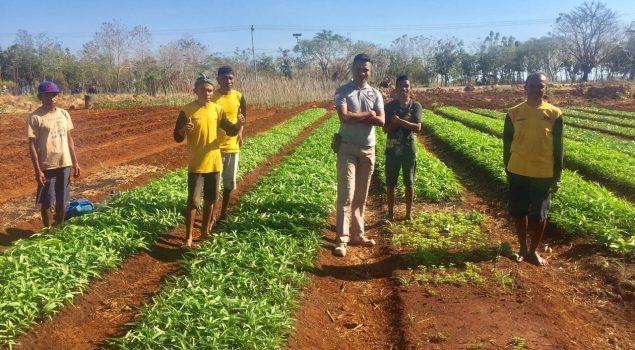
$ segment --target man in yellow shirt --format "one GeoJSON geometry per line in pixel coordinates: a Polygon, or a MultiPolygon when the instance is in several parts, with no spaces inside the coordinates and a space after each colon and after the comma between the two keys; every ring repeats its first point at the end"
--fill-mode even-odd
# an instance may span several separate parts
{"type": "Polygon", "coordinates": [[[235,124],[231,123],[220,106],[211,101],[214,88],[211,80],[204,75],[200,75],[194,85],[194,92],[197,96],[197,100],[183,106],[177,119],[173,135],[175,141],[180,142],[187,138],[188,158],[188,196],[186,214],[186,247],[192,247],[192,232],[196,210],[200,203],[201,189],[203,193],[203,219],[201,227],[201,240],[205,239],[210,226],[215,202],[217,197],[219,176],[222,169],[220,150],[219,130],[223,130],[229,135],[236,135],[242,126],[243,119],[239,117],[235,124]]]}
{"type": "Polygon", "coordinates": [[[515,257],[519,263],[524,260],[540,266],[548,264],[536,251],[542,239],[547,220],[547,216],[550,205],[550,195],[559,189],[563,163],[563,120],[561,111],[544,100],[548,81],[544,73],[531,73],[527,78],[525,83],[526,101],[510,109],[506,115],[504,130],[504,152],[503,156],[509,184],[509,211],[514,220],[521,249],[515,257]],[[530,246],[527,246],[527,232],[530,232],[530,246]]]}
{"type": "MultiPolygon", "coordinates": [[[[232,136],[228,135],[222,130],[219,131],[220,143],[220,148],[223,166],[222,174],[223,190],[221,213],[218,220],[225,220],[231,192],[235,189],[239,158],[239,153],[243,143],[243,127],[241,126],[237,136],[232,136]]],[[[245,98],[241,93],[233,88],[235,77],[233,69],[228,66],[221,66],[217,72],[217,81],[219,85],[219,89],[215,91],[212,97],[212,101],[220,105],[224,110],[229,121],[235,124],[240,114],[245,119],[247,115],[245,98]]]]}

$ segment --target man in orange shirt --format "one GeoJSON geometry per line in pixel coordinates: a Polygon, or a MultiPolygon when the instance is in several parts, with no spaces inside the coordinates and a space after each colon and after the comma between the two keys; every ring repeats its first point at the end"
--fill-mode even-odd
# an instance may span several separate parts
{"type": "Polygon", "coordinates": [[[185,246],[192,247],[192,233],[195,215],[200,203],[201,189],[203,193],[203,219],[201,227],[201,240],[205,239],[210,226],[215,201],[217,197],[219,176],[222,169],[220,149],[219,129],[223,130],[229,135],[237,135],[242,125],[244,118],[239,118],[234,125],[228,120],[220,105],[213,103],[211,100],[214,89],[211,79],[201,74],[194,84],[194,91],[197,96],[197,100],[183,106],[177,119],[173,135],[175,141],[181,142],[187,138],[188,158],[188,196],[186,214],[186,241],[185,246]]]}
{"type": "Polygon", "coordinates": [[[518,262],[525,261],[538,265],[547,265],[547,261],[537,253],[545,229],[550,202],[550,195],[559,189],[563,163],[563,120],[561,111],[544,100],[548,81],[544,73],[533,73],[528,76],[525,83],[526,101],[510,109],[506,115],[504,130],[504,162],[509,184],[509,211],[514,220],[520,245],[519,251],[515,257],[518,262]],[[527,235],[529,231],[531,244],[527,247],[527,235]]]}

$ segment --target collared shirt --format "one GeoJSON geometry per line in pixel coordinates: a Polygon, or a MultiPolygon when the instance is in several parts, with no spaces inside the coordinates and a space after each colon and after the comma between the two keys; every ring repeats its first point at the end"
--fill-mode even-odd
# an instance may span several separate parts
{"type": "MultiPolygon", "coordinates": [[[[383,98],[380,92],[367,84],[361,88],[351,81],[339,87],[336,91],[334,101],[336,107],[342,106],[346,105],[349,112],[367,112],[373,110],[378,110],[384,108],[383,98]]],[[[375,135],[373,126],[358,122],[352,123],[341,121],[339,132],[342,138],[342,142],[362,146],[375,146],[375,135]]]]}

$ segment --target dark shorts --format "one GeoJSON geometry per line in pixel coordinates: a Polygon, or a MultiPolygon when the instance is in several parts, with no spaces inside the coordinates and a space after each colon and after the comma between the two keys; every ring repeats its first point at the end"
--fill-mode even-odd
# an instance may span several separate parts
{"type": "Polygon", "coordinates": [[[414,155],[397,156],[387,153],[386,156],[385,166],[386,184],[389,187],[395,187],[398,181],[400,171],[403,171],[403,182],[406,187],[410,187],[414,185],[416,174],[416,156],[414,155]]]}
{"type": "Polygon", "coordinates": [[[208,173],[188,173],[188,196],[187,203],[188,207],[193,208],[199,207],[201,203],[201,191],[203,194],[203,200],[215,202],[216,200],[218,189],[220,174],[219,172],[212,172],[208,173]]]}
{"type": "Polygon", "coordinates": [[[550,206],[550,190],[552,183],[552,179],[548,178],[536,178],[528,177],[511,173],[508,173],[509,191],[509,211],[511,216],[518,218],[527,216],[529,221],[536,222],[543,222],[547,220],[548,213],[550,206]]]}
{"type": "Polygon", "coordinates": [[[60,205],[65,205],[68,200],[68,198],[70,187],[70,171],[71,167],[65,167],[53,169],[43,171],[46,179],[45,185],[38,184],[36,195],[36,204],[40,204],[45,208],[49,208],[57,203],[60,205]]]}

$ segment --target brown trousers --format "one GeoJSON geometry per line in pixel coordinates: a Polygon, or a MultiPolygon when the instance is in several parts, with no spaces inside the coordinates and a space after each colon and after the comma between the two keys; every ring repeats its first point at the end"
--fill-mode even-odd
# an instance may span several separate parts
{"type": "Polygon", "coordinates": [[[336,207],[337,221],[336,226],[338,243],[348,243],[351,236],[358,237],[364,233],[364,210],[372,174],[374,169],[375,157],[375,146],[360,146],[344,143],[342,143],[337,154],[337,200],[336,207]]]}

